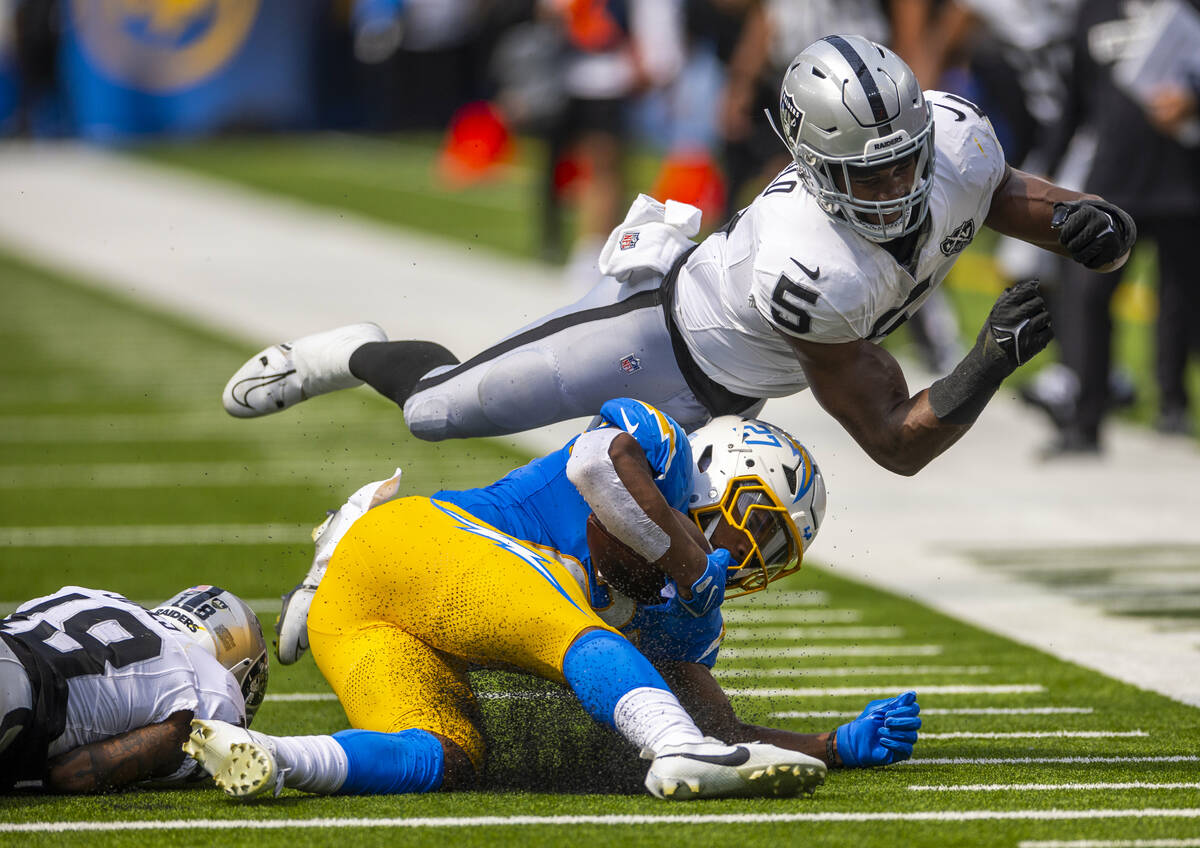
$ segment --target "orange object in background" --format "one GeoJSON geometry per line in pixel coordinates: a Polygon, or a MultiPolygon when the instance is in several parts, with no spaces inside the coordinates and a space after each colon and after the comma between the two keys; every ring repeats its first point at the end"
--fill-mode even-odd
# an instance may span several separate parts
{"type": "Polygon", "coordinates": [[[672,153],[666,157],[652,188],[651,196],[661,201],[669,199],[696,206],[701,209],[705,219],[711,222],[714,215],[720,215],[724,209],[726,189],[723,175],[711,156],[704,151],[672,153]]]}
{"type": "Polygon", "coordinates": [[[511,160],[513,149],[511,132],[499,112],[487,102],[479,101],[464,105],[451,118],[438,160],[439,175],[453,185],[462,186],[495,176],[500,166],[511,160]]]}

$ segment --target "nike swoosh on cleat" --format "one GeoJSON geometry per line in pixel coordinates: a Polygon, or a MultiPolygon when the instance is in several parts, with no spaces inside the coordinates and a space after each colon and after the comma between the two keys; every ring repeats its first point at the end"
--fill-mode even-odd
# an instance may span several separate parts
{"type": "Polygon", "coordinates": [[[242,379],[231,390],[231,396],[238,405],[248,408],[252,408],[248,399],[249,393],[257,389],[264,388],[285,379],[295,373],[295,369],[277,374],[263,375],[242,379]]]}
{"type": "Polygon", "coordinates": [[[819,265],[815,270],[811,270],[793,257],[792,260],[811,280],[815,280],[819,277],[820,271],[819,265]]]}
{"type": "Polygon", "coordinates": [[[682,753],[663,754],[662,758],[673,757],[683,757],[701,762],[724,766],[739,766],[745,764],[750,758],[750,752],[746,747],[738,746],[734,751],[728,754],[716,755],[710,755],[682,753]]]}

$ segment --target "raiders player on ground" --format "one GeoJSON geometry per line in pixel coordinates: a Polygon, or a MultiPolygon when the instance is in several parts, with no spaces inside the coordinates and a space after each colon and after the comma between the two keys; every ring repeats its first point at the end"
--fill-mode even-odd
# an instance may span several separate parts
{"type": "Polygon", "coordinates": [[[46,789],[58,792],[96,792],[151,779],[173,782],[205,774],[181,751],[192,719],[215,719],[248,726],[265,693],[268,669],[266,646],[257,618],[242,600],[218,587],[196,586],[181,592],[151,612],[115,593],[71,586],[28,602],[0,623],[0,792],[19,782],[40,782],[46,789]]]}
{"type": "Polygon", "coordinates": [[[951,374],[912,395],[897,362],[876,344],[920,307],[983,225],[1107,272],[1123,265],[1136,238],[1135,224],[1125,212],[1095,196],[1069,191],[1009,167],[989,121],[973,103],[948,93],[922,92],[910,68],[890,50],[858,36],[827,36],[799,53],[783,78],[779,113],[781,137],[795,160],[752,203],[697,247],[688,241],[697,223],[680,224],[679,212],[640,198],[601,256],[601,267],[614,273],[575,304],[548,316],[462,364],[441,345],[418,341],[389,342],[376,324],[351,325],[266,349],[247,362],[227,384],[222,401],[232,415],[249,418],[277,411],[315,395],[365,382],[402,406],[409,429],[424,439],[501,435],[593,413],[610,396],[632,396],[653,403],[691,431],[717,414],[755,414],[766,398],[790,395],[807,387],[875,461],[894,472],[912,475],[963,435],[1009,373],[1041,350],[1052,337],[1047,310],[1033,280],[1002,292],[971,350],[951,374]]]}

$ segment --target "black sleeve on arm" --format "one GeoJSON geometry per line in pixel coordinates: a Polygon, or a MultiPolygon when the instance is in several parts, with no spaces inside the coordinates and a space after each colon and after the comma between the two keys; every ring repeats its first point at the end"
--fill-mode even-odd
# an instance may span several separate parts
{"type": "Polygon", "coordinates": [[[974,422],[1006,377],[1044,348],[1053,336],[1049,316],[1035,279],[1020,282],[1002,292],[984,323],[974,346],[950,374],[934,382],[927,391],[930,407],[939,420],[954,425],[969,425],[974,422]]]}

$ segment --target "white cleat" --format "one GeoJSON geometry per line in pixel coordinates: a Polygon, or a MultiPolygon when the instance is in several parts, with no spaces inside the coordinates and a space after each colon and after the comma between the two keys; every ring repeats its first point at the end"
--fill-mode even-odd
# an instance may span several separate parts
{"type": "Polygon", "coordinates": [[[657,798],[669,800],[733,797],[788,797],[803,793],[811,794],[824,782],[827,770],[825,763],[812,757],[765,743],[754,742],[728,746],[723,744],[706,742],[662,749],[653,760],[645,778],[646,788],[657,798]]]}
{"type": "Polygon", "coordinates": [[[275,625],[277,658],[281,664],[288,665],[296,663],[308,648],[307,618],[317,587],[300,583],[282,598],[282,608],[275,625]]]}
{"type": "Polygon", "coordinates": [[[262,416],[282,410],[314,396],[359,385],[363,382],[352,375],[349,369],[349,358],[357,348],[366,343],[387,341],[387,336],[380,327],[371,322],[346,326],[303,337],[292,342],[274,345],[261,351],[245,363],[231,378],[223,391],[222,402],[227,412],[235,417],[248,418],[262,416]]]}
{"type": "Polygon", "coordinates": [[[191,732],[183,747],[184,752],[197,761],[212,777],[216,785],[231,797],[246,800],[270,792],[277,796],[282,789],[283,773],[278,769],[274,756],[267,747],[255,741],[246,729],[221,721],[196,719],[191,722],[191,732]]]}

